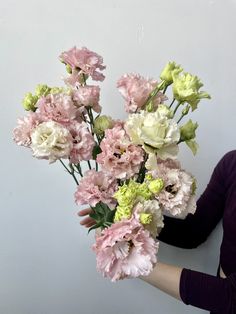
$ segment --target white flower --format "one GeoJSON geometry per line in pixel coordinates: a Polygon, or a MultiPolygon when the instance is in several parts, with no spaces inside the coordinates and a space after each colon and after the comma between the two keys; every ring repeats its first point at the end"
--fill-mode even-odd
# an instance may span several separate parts
{"type": "Polygon", "coordinates": [[[53,121],[45,122],[38,125],[33,131],[31,135],[31,140],[32,142],[31,147],[33,151],[33,155],[38,158],[48,159],[50,163],[54,162],[60,158],[67,158],[69,155],[73,145],[72,143],[73,139],[68,129],[67,129],[58,123],[53,121]]]}
{"type": "Polygon", "coordinates": [[[156,153],[159,157],[163,159],[170,158],[175,158],[178,152],[178,146],[177,144],[180,138],[180,132],[178,126],[176,122],[168,118],[167,111],[162,109],[161,107],[161,111],[151,112],[142,111],[138,114],[130,114],[125,124],[126,131],[130,137],[132,142],[137,145],[142,145],[145,151],[149,153],[156,153]]]}
{"type": "Polygon", "coordinates": [[[153,238],[157,238],[156,237],[160,232],[164,225],[163,220],[163,216],[162,211],[157,200],[145,200],[147,201],[137,203],[134,208],[134,217],[142,223],[143,223],[144,228],[148,230],[153,238]],[[150,218],[150,223],[149,221],[150,218]]]}

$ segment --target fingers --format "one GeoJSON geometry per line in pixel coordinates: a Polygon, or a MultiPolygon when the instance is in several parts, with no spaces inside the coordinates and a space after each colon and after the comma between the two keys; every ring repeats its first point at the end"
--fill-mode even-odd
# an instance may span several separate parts
{"type": "Polygon", "coordinates": [[[78,212],[78,215],[81,216],[85,216],[91,213],[92,211],[92,209],[91,208],[88,208],[84,209],[78,212]]]}
{"type": "Polygon", "coordinates": [[[80,224],[82,225],[86,225],[92,222],[96,222],[90,217],[88,217],[84,218],[83,220],[81,220],[80,224]]]}

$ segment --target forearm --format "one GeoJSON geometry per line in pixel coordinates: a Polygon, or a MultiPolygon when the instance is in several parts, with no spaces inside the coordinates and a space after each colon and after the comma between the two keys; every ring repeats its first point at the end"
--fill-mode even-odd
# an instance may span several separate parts
{"type": "Polygon", "coordinates": [[[179,291],[180,279],[182,270],[183,269],[178,267],[158,262],[158,263],[154,268],[150,275],[146,276],[141,276],[140,278],[150,284],[156,287],[166,293],[179,300],[181,300],[180,294],[179,291]]]}

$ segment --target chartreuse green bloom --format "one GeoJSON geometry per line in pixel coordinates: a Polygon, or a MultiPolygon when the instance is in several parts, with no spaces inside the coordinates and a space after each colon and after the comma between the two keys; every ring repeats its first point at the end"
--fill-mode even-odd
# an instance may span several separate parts
{"type": "Polygon", "coordinates": [[[185,73],[181,74],[173,72],[173,90],[174,98],[180,103],[182,103],[187,102],[191,107],[193,112],[196,109],[198,104],[201,99],[205,98],[209,99],[211,98],[209,94],[203,91],[199,91],[200,89],[203,85],[199,78],[196,76],[192,75],[189,73],[185,73]]]}
{"type": "Polygon", "coordinates": [[[94,132],[98,135],[103,135],[106,129],[112,128],[113,124],[113,121],[111,117],[110,116],[102,115],[100,116],[98,116],[94,121],[94,132]]]}
{"type": "Polygon", "coordinates": [[[166,64],[166,65],[162,71],[160,76],[161,80],[165,81],[166,86],[167,86],[173,83],[173,73],[178,74],[183,71],[182,67],[174,62],[170,62],[166,64]]]}
{"type": "Polygon", "coordinates": [[[180,127],[180,141],[186,141],[194,139],[196,136],[195,132],[198,126],[198,123],[193,123],[191,119],[187,122],[187,123],[180,127]]]}
{"type": "Polygon", "coordinates": [[[31,93],[27,93],[24,98],[22,102],[24,109],[28,111],[34,111],[36,110],[36,106],[35,106],[38,100],[38,97],[34,95],[31,93]]]}
{"type": "Polygon", "coordinates": [[[132,213],[132,209],[135,203],[136,202],[141,199],[148,200],[152,197],[152,194],[148,187],[148,185],[144,182],[141,184],[135,181],[131,180],[130,179],[129,183],[119,187],[118,191],[114,194],[114,197],[118,202],[117,210],[116,211],[114,221],[118,221],[122,219],[123,218],[130,218],[132,213]]]}
{"type": "Polygon", "coordinates": [[[45,84],[38,84],[36,87],[35,91],[35,95],[39,98],[43,96],[47,96],[51,91],[51,88],[45,84]]]}

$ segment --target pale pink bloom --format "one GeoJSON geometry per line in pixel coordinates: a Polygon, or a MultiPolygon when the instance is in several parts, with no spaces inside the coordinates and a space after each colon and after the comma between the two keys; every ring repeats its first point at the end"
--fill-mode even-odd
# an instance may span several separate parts
{"type": "Polygon", "coordinates": [[[88,127],[86,123],[85,122],[79,123],[75,121],[72,121],[68,128],[73,138],[73,147],[70,153],[70,162],[75,164],[78,163],[83,160],[88,160],[92,159],[92,153],[95,143],[94,139],[91,133],[88,129],[88,127]]]}
{"type": "MultiPolygon", "coordinates": [[[[103,59],[101,56],[94,52],[89,50],[85,47],[83,47],[79,49],[75,47],[74,47],[69,50],[64,52],[60,55],[60,59],[65,63],[69,65],[72,69],[72,71],[74,70],[81,74],[82,73],[86,75],[91,76],[93,80],[102,81],[103,81],[105,77],[100,71],[104,70],[106,67],[101,63],[103,63],[103,59]]],[[[74,77],[76,72],[73,73],[74,77]]]]}
{"type": "Polygon", "coordinates": [[[91,86],[88,85],[84,86],[79,86],[78,89],[77,89],[73,91],[73,99],[78,107],[81,107],[86,106],[86,107],[90,106],[95,112],[100,113],[101,111],[101,106],[99,105],[100,91],[100,87],[98,86],[91,86]]]}
{"type": "Polygon", "coordinates": [[[28,147],[31,145],[31,134],[34,128],[41,123],[41,121],[40,117],[37,113],[33,112],[30,112],[28,115],[22,118],[18,118],[17,123],[19,124],[18,125],[13,131],[13,138],[17,145],[28,147]]]}
{"type": "Polygon", "coordinates": [[[116,204],[116,200],[113,197],[113,195],[116,191],[118,187],[116,179],[107,173],[100,171],[96,171],[93,169],[85,172],[84,177],[80,181],[80,183],[75,193],[75,199],[76,203],[81,205],[84,204],[88,204],[94,207],[97,203],[102,202],[106,204],[111,208],[114,208],[116,204]]]}
{"type": "Polygon", "coordinates": [[[157,169],[151,172],[154,178],[158,177],[163,179],[164,183],[164,187],[157,197],[158,200],[163,209],[164,214],[168,216],[172,216],[184,219],[188,213],[194,214],[196,210],[196,204],[193,186],[194,186],[194,177],[190,174],[184,170],[179,168],[180,166],[179,162],[173,161],[168,160],[159,162],[157,169]]]}
{"type": "MultiPolygon", "coordinates": [[[[117,85],[118,89],[126,102],[125,107],[126,112],[130,113],[134,113],[140,111],[148,98],[149,95],[154,89],[157,85],[157,81],[150,79],[146,79],[138,74],[125,74],[118,80],[117,85]]],[[[167,98],[163,93],[159,92],[153,99],[153,105],[155,110],[158,106],[158,105],[164,102],[167,98]]]]}
{"type": "Polygon", "coordinates": [[[37,112],[41,117],[44,121],[54,121],[60,123],[64,125],[68,125],[71,121],[72,120],[76,119],[78,115],[78,110],[74,104],[73,100],[72,100],[71,96],[63,93],[59,93],[57,94],[50,94],[45,97],[40,98],[38,102],[37,103],[37,112]]]}
{"type": "Polygon", "coordinates": [[[159,243],[154,240],[150,235],[149,231],[145,230],[141,224],[136,219],[126,220],[112,224],[111,227],[107,228],[102,231],[101,236],[96,236],[96,242],[92,247],[96,254],[97,270],[102,273],[104,277],[110,278],[112,282],[125,278],[133,278],[147,275],[152,271],[153,267],[157,261],[156,255],[158,250],[159,243]]]}
{"type": "Polygon", "coordinates": [[[111,129],[106,129],[104,139],[100,142],[101,153],[97,155],[97,162],[101,165],[102,169],[110,173],[117,178],[122,179],[127,179],[131,177],[135,174],[139,172],[141,164],[143,160],[143,152],[142,148],[131,143],[124,129],[119,125],[111,129]]]}

